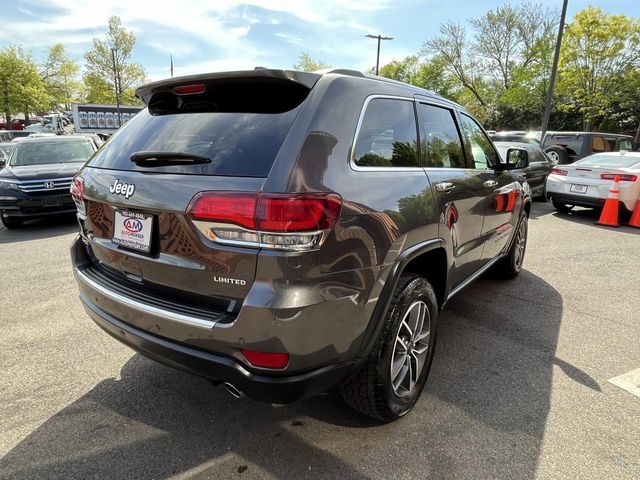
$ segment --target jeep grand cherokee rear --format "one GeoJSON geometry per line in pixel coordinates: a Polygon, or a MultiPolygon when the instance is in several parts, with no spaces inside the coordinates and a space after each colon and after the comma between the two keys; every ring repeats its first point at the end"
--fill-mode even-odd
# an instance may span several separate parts
{"type": "MultiPolygon", "coordinates": [[[[492,239],[487,259],[481,262],[478,239],[467,264],[489,266],[499,259],[512,274],[519,272],[526,235],[526,191],[507,173],[481,174],[502,179],[491,184],[486,199],[460,185],[458,193],[433,193],[418,146],[415,89],[342,70],[325,75],[264,69],[170,79],[144,86],[136,94],[149,106],[113,136],[73,181],[72,193],[78,209],[81,234],[70,250],[82,301],[91,318],[110,335],[155,360],[228,384],[230,389],[263,401],[285,403],[341,386],[345,399],[360,411],[387,421],[409,412],[421,393],[433,355],[438,308],[475,270],[455,282],[448,275],[453,261],[452,244],[440,234],[458,206],[461,217],[480,227],[492,193],[510,199],[488,224],[496,227],[484,236],[492,239]],[[429,268],[419,276],[418,265],[429,268]],[[386,166],[394,167],[390,178],[386,166]]],[[[489,141],[464,145],[458,136],[446,149],[459,162],[473,163],[472,151],[484,149],[489,158],[498,158],[489,141]]],[[[457,106],[447,103],[442,122],[454,125],[457,106]]],[[[467,238],[462,230],[455,238],[467,238]]]]}

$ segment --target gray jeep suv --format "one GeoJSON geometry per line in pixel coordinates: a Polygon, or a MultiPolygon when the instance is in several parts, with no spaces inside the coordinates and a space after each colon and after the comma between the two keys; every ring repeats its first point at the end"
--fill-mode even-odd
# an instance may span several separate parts
{"type": "Polygon", "coordinates": [[[70,249],[82,303],[90,317],[110,335],[154,360],[224,383],[233,394],[281,404],[338,388],[348,404],[368,415],[388,422],[411,410],[423,389],[433,357],[439,310],[460,290],[491,267],[507,278],[520,272],[526,245],[530,190],[524,179],[510,172],[518,162],[526,161],[526,151],[512,148],[502,160],[479,124],[460,106],[423,89],[343,69],[321,74],[260,69],[177,78],[151,83],[136,90],[147,106],[96,153],[73,181],[72,193],[77,205],[81,233],[70,249]]]}

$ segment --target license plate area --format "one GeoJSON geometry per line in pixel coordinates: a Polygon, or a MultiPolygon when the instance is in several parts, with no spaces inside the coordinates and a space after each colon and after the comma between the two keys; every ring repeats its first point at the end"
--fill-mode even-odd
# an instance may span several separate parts
{"type": "Polygon", "coordinates": [[[113,233],[112,242],[125,248],[145,253],[149,253],[151,249],[151,243],[153,231],[154,216],[137,212],[133,212],[126,210],[114,210],[114,216],[113,233]]]}
{"type": "Polygon", "coordinates": [[[55,197],[48,197],[44,199],[44,206],[49,207],[54,207],[62,205],[62,198],[57,196],[55,197]]]}
{"type": "Polygon", "coordinates": [[[572,184],[570,187],[570,192],[574,193],[585,194],[586,194],[588,186],[587,185],[577,184],[572,184]]]}

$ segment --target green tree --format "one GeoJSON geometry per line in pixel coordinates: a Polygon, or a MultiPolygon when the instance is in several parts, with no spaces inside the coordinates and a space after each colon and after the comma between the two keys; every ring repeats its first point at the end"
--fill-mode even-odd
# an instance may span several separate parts
{"type": "Polygon", "coordinates": [[[135,96],[135,89],[147,80],[145,69],[139,64],[131,62],[131,57],[136,40],[134,33],[125,29],[122,25],[120,18],[116,16],[109,17],[106,39],[94,38],[91,50],[87,51],[84,56],[86,60],[84,78],[86,101],[98,103],[115,103],[115,76],[118,75],[121,95],[121,104],[139,104],[140,102],[135,96]],[[113,54],[115,54],[115,73],[114,69],[113,54]]]}
{"type": "Polygon", "coordinates": [[[63,44],[55,44],[49,48],[49,53],[47,57],[40,67],[40,75],[43,81],[47,91],[51,98],[51,107],[57,107],[64,104],[65,109],[69,109],[72,102],[78,100],[81,85],[77,78],[80,68],[78,64],[66,54],[63,44]]]}
{"type": "Polygon", "coordinates": [[[293,66],[294,70],[309,72],[330,68],[332,66],[324,62],[313,58],[312,58],[308,52],[301,52],[298,56],[298,60],[293,66]]]}
{"type": "Polygon", "coordinates": [[[380,76],[397,80],[430,90],[454,101],[458,101],[461,94],[461,87],[454,77],[448,74],[445,68],[445,63],[441,57],[435,56],[424,61],[417,55],[412,55],[400,60],[394,60],[380,68],[380,76]]]}
{"type": "Polygon", "coordinates": [[[24,54],[18,47],[8,47],[0,51],[0,102],[6,121],[10,123],[12,115],[22,112],[28,120],[30,112],[47,109],[50,99],[39,75],[35,61],[29,56],[24,54]]]}
{"type": "Polygon", "coordinates": [[[625,81],[633,81],[634,73],[640,66],[640,21],[623,15],[605,14],[600,8],[588,7],[576,14],[572,22],[567,26],[561,51],[559,93],[572,100],[564,104],[563,109],[575,109],[581,114],[584,130],[589,130],[610,116],[614,105],[622,105],[628,102],[619,96],[625,92],[632,95],[632,103],[637,103],[637,90],[632,94],[624,84],[625,81]]]}

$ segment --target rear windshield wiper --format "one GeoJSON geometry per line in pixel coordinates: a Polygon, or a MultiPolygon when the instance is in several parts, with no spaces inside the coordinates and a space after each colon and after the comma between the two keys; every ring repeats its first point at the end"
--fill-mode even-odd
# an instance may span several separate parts
{"type": "Polygon", "coordinates": [[[177,165],[198,164],[211,163],[211,159],[206,156],[196,154],[179,152],[142,151],[133,153],[130,157],[130,160],[139,166],[154,166],[177,165]]]}

